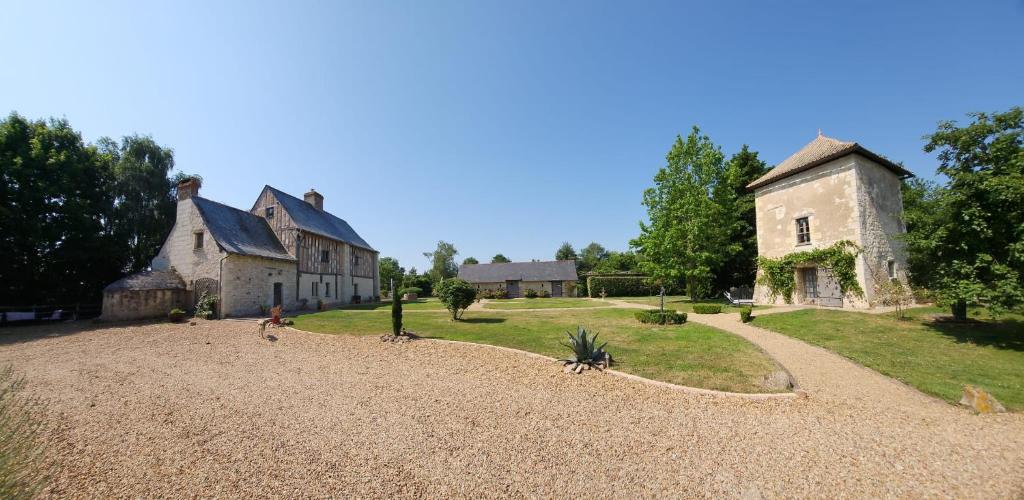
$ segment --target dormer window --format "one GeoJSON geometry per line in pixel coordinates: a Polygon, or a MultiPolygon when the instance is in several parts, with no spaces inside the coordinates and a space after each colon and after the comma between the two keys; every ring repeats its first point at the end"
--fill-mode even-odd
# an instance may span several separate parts
{"type": "Polygon", "coordinates": [[[804,217],[796,219],[796,223],[797,245],[811,244],[811,239],[809,222],[809,218],[804,217]]]}
{"type": "Polygon", "coordinates": [[[274,218],[275,208],[274,206],[270,206],[265,208],[265,218],[268,219],[272,219],[274,218]]]}

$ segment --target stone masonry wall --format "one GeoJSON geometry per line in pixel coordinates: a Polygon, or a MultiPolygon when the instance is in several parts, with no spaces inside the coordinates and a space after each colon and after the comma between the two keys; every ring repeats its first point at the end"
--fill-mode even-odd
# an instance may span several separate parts
{"type": "Polygon", "coordinates": [[[898,236],[906,232],[902,217],[902,203],[901,180],[893,173],[868,159],[858,156],[856,169],[858,182],[858,205],[861,211],[860,244],[864,250],[857,263],[858,277],[865,292],[865,300],[872,305],[875,301],[875,276],[888,280],[888,261],[893,260],[895,264],[897,278],[906,283],[906,256],[903,243],[898,236]]]}
{"type": "Polygon", "coordinates": [[[194,281],[203,278],[220,279],[220,260],[227,254],[220,250],[216,242],[207,229],[202,218],[191,199],[187,199],[177,202],[176,221],[158,254],[153,260],[152,265],[153,270],[166,270],[173,267],[185,281],[188,290],[194,290],[194,281]],[[194,234],[198,231],[204,232],[204,245],[202,249],[194,249],[194,234]]]}
{"type": "Polygon", "coordinates": [[[223,280],[221,294],[222,300],[221,311],[224,316],[253,316],[261,313],[261,306],[270,307],[273,303],[273,295],[274,283],[281,283],[283,304],[285,310],[295,309],[295,278],[296,268],[295,263],[257,257],[237,255],[231,255],[224,261],[223,280]]]}

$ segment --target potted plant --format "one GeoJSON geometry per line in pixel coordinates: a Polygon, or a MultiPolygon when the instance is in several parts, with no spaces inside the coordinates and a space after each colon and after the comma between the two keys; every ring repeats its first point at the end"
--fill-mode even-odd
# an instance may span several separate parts
{"type": "Polygon", "coordinates": [[[282,310],[281,306],[275,306],[270,309],[271,319],[271,323],[276,324],[281,324],[281,314],[282,310]]]}

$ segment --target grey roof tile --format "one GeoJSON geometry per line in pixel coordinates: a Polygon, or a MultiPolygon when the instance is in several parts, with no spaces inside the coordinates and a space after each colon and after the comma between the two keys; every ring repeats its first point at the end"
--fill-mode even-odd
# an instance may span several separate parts
{"type": "Polygon", "coordinates": [[[563,261],[528,262],[495,263],[489,264],[465,264],[459,267],[458,277],[472,283],[489,283],[502,282],[510,280],[533,281],[572,281],[578,279],[574,260],[565,260],[563,261]]]}
{"type": "Polygon", "coordinates": [[[269,185],[265,187],[274,194],[278,201],[288,213],[297,228],[314,233],[372,251],[376,251],[364,240],[356,232],[347,222],[326,211],[319,210],[303,200],[295,197],[269,185]]]}
{"type": "Polygon", "coordinates": [[[913,174],[894,162],[872,152],[855,142],[842,141],[819,134],[815,139],[762,176],[748,185],[747,189],[752,189],[766,185],[849,154],[858,153],[876,162],[900,176],[912,176],[913,174]]]}
{"type": "Polygon", "coordinates": [[[175,270],[149,270],[133,274],[116,281],[103,289],[107,292],[126,290],[160,290],[179,289],[184,290],[186,286],[185,282],[175,270]]]}
{"type": "Polygon", "coordinates": [[[291,261],[295,260],[285,249],[269,225],[263,218],[242,210],[198,197],[193,197],[192,200],[202,217],[210,234],[220,247],[228,253],[291,261]]]}

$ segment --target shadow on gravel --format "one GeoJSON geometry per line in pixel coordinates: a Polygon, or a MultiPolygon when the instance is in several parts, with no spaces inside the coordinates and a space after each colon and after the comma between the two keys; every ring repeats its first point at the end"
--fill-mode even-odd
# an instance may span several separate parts
{"type": "Polygon", "coordinates": [[[98,322],[94,320],[84,320],[68,322],[39,323],[28,325],[6,326],[0,329],[0,345],[8,345],[29,342],[51,338],[57,338],[87,332],[112,328],[119,328],[160,323],[166,323],[166,320],[161,320],[126,322],[98,322]]]}

